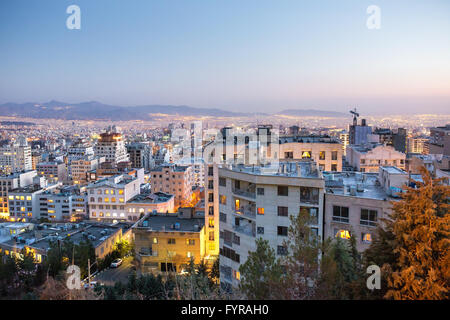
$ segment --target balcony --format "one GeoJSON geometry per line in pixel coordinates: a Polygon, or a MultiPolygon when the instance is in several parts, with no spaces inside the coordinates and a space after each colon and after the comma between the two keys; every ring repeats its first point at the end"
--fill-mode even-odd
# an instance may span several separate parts
{"type": "Polygon", "coordinates": [[[234,210],[234,214],[241,216],[244,216],[249,218],[256,219],[256,208],[253,206],[241,206],[238,210],[236,209],[234,210]]]}
{"type": "Polygon", "coordinates": [[[256,198],[256,194],[255,191],[247,190],[243,190],[235,188],[232,188],[232,191],[235,195],[249,198],[254,199],[256,198]]]}
{"type": "Polygon", "coordinates": [[[254,226],[249,225],[243,226],[239,226],[233,225],[233,230],[241,234],[252,237],[256,237],[256,231],[254,226]]]}

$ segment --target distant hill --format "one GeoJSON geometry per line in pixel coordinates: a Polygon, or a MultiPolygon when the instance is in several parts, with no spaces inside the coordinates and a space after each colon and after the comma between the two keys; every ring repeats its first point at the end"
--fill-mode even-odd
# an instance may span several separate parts
{"type": "Polygon", "coordinates": [[[336,118],[347,117],[349,116],[345,113],[333,111],[326,111],[311,109],[287,109],[277,113],[277,115],[294,116],[307,116],[328,117],[332,117],[336,118]]]}
{"type": "MultiPolygon", "coordinates": [[[[248,117],[257,115],[262,116],[269,116],[268,114],[260,113],[247,113],[227,111],[215,108],[198,108],[187,106],[157,105],[132,106],[128,107],[109,105],[94,101],[85,102],[74,104],[52,100],[45,103],[25,103],[21,104],[13,103],[7,103],[0,105],[0,116],[11,116],[41,119],[87,120],[152,120],[159,114],[186,116],[236,117],[248,117]]],[[[279,112],[277,115],[300,116],[313,116],[342,117],[348,115],[338,112],[314,110],[296,110],[292,109],[279,112]]]]}

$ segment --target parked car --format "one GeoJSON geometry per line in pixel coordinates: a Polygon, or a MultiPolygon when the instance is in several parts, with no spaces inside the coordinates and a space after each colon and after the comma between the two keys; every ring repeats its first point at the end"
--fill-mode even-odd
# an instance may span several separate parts
{"type": "Polygon", "coordinates": [[[119,267],[122,263],[123,262],[122,259],[117,259],[113,261],[110,266],[111,268],[115,268],[119,267]]]}
{"type": "Polygon", "coordinates": [[[90,284],[86,283],[85,285],[84,283],[84,288],[86,289],[90,289],[88,288],[93,289],[97,284],[97,282],[95,281],[91,281],[90,284]]]}

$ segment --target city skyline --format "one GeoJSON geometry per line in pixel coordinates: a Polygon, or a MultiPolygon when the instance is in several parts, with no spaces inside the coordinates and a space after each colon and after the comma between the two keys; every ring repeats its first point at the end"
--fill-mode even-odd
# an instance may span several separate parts
{"type": "Polygon", "coordinates": [[[450,68],[447,62],[450,48],[447,38],[450,22],[446,18],[450,5],[445,1],[432,1],[425,4],[418,1],[342,1],[338,3],[325,1],[315,4],[291,0],[281,4],[269,1],[235,2],[178,1],[174,3],[136,1],[129,5],[117,1],[91,2],[81,0],[52,2],[3,1],[0,5],[0,33],[5,50],[1,50],[0,103],[43,102],[53,100],[75,103],[93,100],[112,105],[127,106],[156,104],[163,105],[185,105],[201,108],[216,108],[230,111],[275,113],[285,109],[311,109],[347,112],[349,107],[357,107],[363,114],[412,113],[448,114],[450,103],[449,85],[450,68]],[[77,4],[81,11],[81,30],[70,30],[66,28],[67,6],[77,4]],[[369,30],[365,24],[369,16],[365,10],[371,5],[377,5],[381,11],[381,29],[369,30]]]}

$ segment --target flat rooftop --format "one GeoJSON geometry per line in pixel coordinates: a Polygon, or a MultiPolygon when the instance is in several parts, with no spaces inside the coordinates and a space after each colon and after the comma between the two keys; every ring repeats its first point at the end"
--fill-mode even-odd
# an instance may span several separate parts
{"type": "Polygon", "coordinates": [[[159,203],[163,203],[168,201],[175,196],[173,196],[173,195],[160,192],[155,192],[157,193],[145,193],[137,195],[128,201],[126,202],[129,203],[143,203],[150,204],[155,203],[153,204],[159,203]]]}
{"type": "Polygon", "coordinates": [[[293,177],[310,178],[321,178],[319,171],[316,166],[315,163],[309,160],[303,160],[301,161],[285,162],[281,162],[267,166],[262,166],[256,165],[252,166],[248,165],[234,165],[222,167],[223,168],[231,170],[231,171],[240,172],[256,175],[269,176],[293,177]]]}
{"type": "Polygon", "coordinates": [[[381,200],[393,200],[394,198],[390,197],[384,190],[378,181],[378,173],[345,172],[341,172],[337,173],[324,173],[326,193],[345,196],[381,200]],[[348,189],[354,187],[356,188],[354,196],[348,189]]]}
{"type": "Polygon", "coordinates": [[[176,231],[183,232],[199,232],[204,225],[204,219],[190,218],[192,219],[185,219],[179,218],[175,216],[153,216],[149,215],[144,218],[138,223],[137,228],[147,229],[150,231],[163,231],[172,232],[176,231]],[[179,224],[179,229],[173,229],[173,225],[179,224]],[[199,228],[195,228],[196,225],[199,228]]]}
{"type": "Polygon", "coordinates": [[[288,136],[281,136],[279,139],[279,144],[290,143],[323,143],[340,144],[341,142],[336,138],[331,137],[326,135],[320,136],[310,135],[306,136],[296,135],[290,135],[288,136]]]}
{"type": "Polygon", "coordinates": [[[384,170],[391,174],[407,174],[407,172],[397,167],[393,166],[380,166],[380,169],[384,170]]]}

